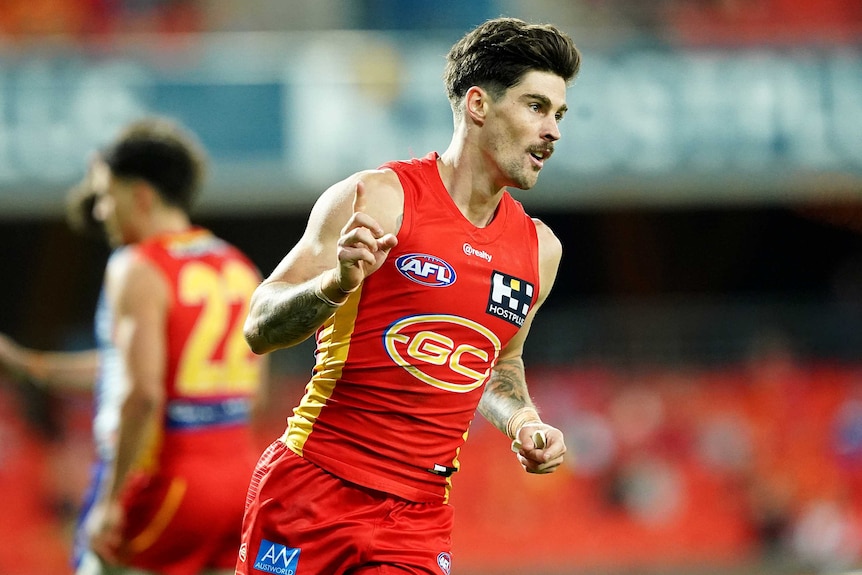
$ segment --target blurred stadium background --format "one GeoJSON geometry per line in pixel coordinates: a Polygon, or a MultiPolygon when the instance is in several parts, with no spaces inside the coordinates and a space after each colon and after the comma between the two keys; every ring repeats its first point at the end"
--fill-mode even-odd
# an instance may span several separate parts
{"type": "MultiPolygon", "coordinates": [[[[214,169],[197,219],[246,250],[267,274],[300,235],[307,210],[323,187],[358,169],[447,147],[451,120],[440,77],[449,44],[482,19],[502,14],[555,23],[570,32],[584,53],[583,73],[571,90],[563,140],[535,190],[515,195],[556,230],[566,247],[558,283],[528,342],[527,363],[532,389],[547,418],[565,429],[574,457],[570,466],[550,478],[523,475],[502,436],[477,419],[455,485],[454,574],[822,574],[862,570],[862,1],[852,0],[0,0],[0,328],[30,347],[73,350],[91,346],[90,324],[107,250],[99,241],[72,235],[63,220],[65,190],[82,176],[89,151],[105,143],[122,124],[147,112],[174,115],[197,132],[211,153],[214,169]]],[[[90,462],[89,399],[0,381],[0,575],[66,574],[70,531],[90,462]]],[[[261,445],[268,443],[301,391],[311,359],[309,347],[276,353],[275,387],[268,418],[261,423],[261,445]]]]}

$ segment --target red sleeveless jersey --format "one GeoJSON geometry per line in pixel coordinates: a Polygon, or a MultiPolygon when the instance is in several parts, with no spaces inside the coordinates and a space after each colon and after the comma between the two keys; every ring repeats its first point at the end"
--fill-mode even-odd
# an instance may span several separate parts
{"type": "Polygon", "coordinates": [[[163,433],[168,439],[158,448],[160,465],[182,457],[184,451],[207,449],[215,451],[237,449],[236,439],[252,448],[249,421],[251,395],[256,392],[260,377],[260,362],[245,343],[242,330],[251,294],[260,282],[259,270],[239,250],[202,228],[193,228],[184,232],[160,236],[134,246],[137,256],[145,258],[162,271],[170,287],[170,301],[166,321],[167,339],[165,385],[167,395],[163,433]]]}
{"type": "Polygon", "coordinates": [[[416,502],[448,501],[451,474],[459,468],[458,457],[486,382],[500,352],[520,328],[539,292],[538,241],[534,223],[519,204],[505,191],[492,223],[479,229],[465,219],[442,184],[433,152],[425,158],[383,165],[397,174],[404,189],[404,213],[397,244],[386,261],[317,332],[316,364],[305,394],[289,421],[284,440],[291,450],[346,480],[416,502]]]}
{"type": "Polygon", "coordinates": [[[168,282],[170,299],[166,313],[165,410],[159,436],[153,439],[139,472],[131,474],[124,488],[123,503],[126,510],[124,537],[130,550],[129,565],[151,572],[182,574],[227,567],[235,563],[235,550],[239,545],[239,526],[244,510],[243,498],[257,453],[249,420],[251,397],[260,381],[260,359],[248,349],[242,330],[249,300],[261,277],[256,267],[240,252],[202,227],[183,232],[163,235],[126,248],[158,268],[168,282]]]}

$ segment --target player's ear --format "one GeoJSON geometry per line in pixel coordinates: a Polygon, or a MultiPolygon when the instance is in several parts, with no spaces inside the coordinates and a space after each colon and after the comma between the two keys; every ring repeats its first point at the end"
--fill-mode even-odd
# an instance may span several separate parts
{"type": "Polygon", "coordinates": [[[477,86],[473,86],[467,92],[464,97],[464,110],[465,116],[469,118],[472,122],[480,126],[484,124],[487,113],[487,109],[490,102],[488,93],[483,89],[477,86]]]}

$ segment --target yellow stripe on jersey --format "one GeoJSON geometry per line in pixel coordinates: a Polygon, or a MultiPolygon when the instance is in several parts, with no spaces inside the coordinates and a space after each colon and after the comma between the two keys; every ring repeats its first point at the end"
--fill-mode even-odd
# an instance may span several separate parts
{"type": "MultiPolygon", "coordinates": [[[[446,483],[443,503],[447,504],[449,503],[452,486],[452,479],[453,473],[446,478],[446,483]]],[[[452,465],[456,470],[460,470],[460,466],[461,466],[459,457],[460,455],[461,447],[458,447],[452,465]]],[[[469,424],[462,436],[465,443],[466,443],[469,433],[469,424]]]]}
{"type": "Polygon", "coordinates": [[[289,418],[287,428],[282,439],[289,449],[302,457],[304,444],[308,438],[321,411],[334,391],[346,361],[355,324],[361,292],[361,288],[349,297],[345,304],[336,310],[335,314],[323,324],[319,337],[318,358],[314,373],[306,388],[305,394],[297,407],[293,409],[294,415],[289,418]]]}

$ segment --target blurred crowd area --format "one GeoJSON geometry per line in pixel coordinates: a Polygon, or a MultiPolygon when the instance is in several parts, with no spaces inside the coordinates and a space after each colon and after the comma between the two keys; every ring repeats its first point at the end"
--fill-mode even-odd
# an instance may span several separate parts
{"type": "MultiPolygon", "coordinates": [[[[522,472],[504,437],[479,417],[461,454],[462,470],[454,477],[453,504],[457,517],[453,548],[455,573],[630,574],[839,574],[862,568],[862,365],[800,363],[782,353],[760,355],[748,362],[713,368],[651,367],[623,368],[601,365],[532,370],[530,384],[546,418],[564,429],[571,452],[567,467],[552,476],[530,476],[522,472]]],[[[0,489],[4,494],[0,571],[6,575],[66,574],[70,535],[88,475],[90,457],[89,398],[81,395],[53,395],[39,399],[0,379],[0,489]]],[[[304,377],[279,375],[266,414],[258,421],[261,450],[280,432],[289,409],[302,393],[304,377]]]]}
{"type": "Polygon", "coordinates": [[[691,44],[707,43],[778,42],[805,40],[846,41],[857,39],[862,31],[862,4],[857,0],[485,0],[429,2],[420,0],[171,0],[1,0],[0,5],[0,33],[5,41],[31,40],[46,36],[85,40],[88,36],[148,32],[164,33],[349,29],[425,30],[434,29],[464,29],[486,18],[506,14],[519,14],[538,21],[549,21],[565,27],[577,27],[647,34],[691,44]]]}
{"type": "MultiPolygon", "coordinates": [[[[523,573],[805,575],[836,574],[862,569],[862,353],[855,355],[862,308],[858,210],[852,232],[813,242],[810,229],[851,212],[841,209],[776,230],[773,216],[704,217],[703,211],[670,211],[654,220],[635,210],[542,214],[568,246],[554,298],[530,339],[538,362],[527,364],[532,390],[547,419],[564,428],[573,456],[562,473],[540,478],[524,475],[499,432],[477,417],[453,484],[456,520],[454,573],[463,575],[523,573]],[[795,342],[826,342],[795,354],[782,345],[762,345],[757,353],[735,353],[748,345],[739,327],[771,328],[761,307],[682,306],[686,296],[757,296],[767,299],[784,296],[775,314],[795,342]],[[816,296],[825,276],[834,278],[826,301],[848,299],[841,308],[801,307],[796,296],[816,296]],[[666,307],[622,308],[622,300],[647,294],[662,298],[666,307]],[[710,334],[709,346],[702,343],[692,325],[710,334]]],[[[102,41],[122,35],[375,29],[396,31],[463,30],[489,17],[506,14],[555,23],[597,39],[624,44],[645,37],[692,47],[806,43],[857,44],[862,36],[861,0],[0,0],[0,50],[28,52],[43,43],[102,41]]],[[[0,534],[0,575],[68,574],[69,541],[92,461],[90,396],[52,393],[0,377],[0,534]]],[[[104,248],[77,249],[60,222],[40,222],[5,232],[2,268],[8,284],[2,328],[34,347],[78,348],[89,341],[89,322],[105,256],[104,248]]],[[[259,424],[261,450],[280,432],[286,415],[301,394],[312,355],[305,349],[278,363],[268,410],[259,424]]],[[[224,234],[251,252],[265,273],[272,269],[301,227],[291,219],[269,226],[250,220],[224,234]]]]}

